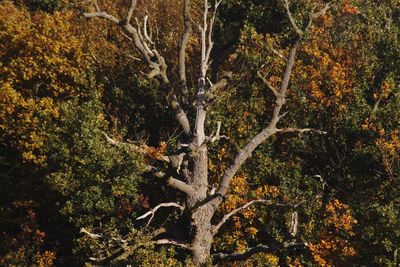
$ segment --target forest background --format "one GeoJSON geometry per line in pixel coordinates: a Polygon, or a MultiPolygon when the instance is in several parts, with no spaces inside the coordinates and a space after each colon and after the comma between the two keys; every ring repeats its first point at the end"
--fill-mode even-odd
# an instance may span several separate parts
{"type": "MultiPolygon", "coordinates": [[[[85,17],[84,13],[101,10],[124,17],[130,6],[131,1],[2,0],[0,7],[0,266],[180,266],[200,265],[181,241],[194,239],[186,215],[185,194],[176,190],[164,174],[179,173],[180,167],[170,165],[176,147],[185,145],[185,131],[176,119],[176,110],[170,108],[172,92],[149,72],[148,64],[129,35],[118,25],[103,19],[85,17]],[[137,219],[163,202],[177,204],[155,210],[151,218],[137,219]],[[159,240],[169,240],[167,245],[159,240]]],[[[301,37],[280,124],[289,127],[260,144],[232,178],[227,193],[222,198],[213,221],[224,220],[213,240],[207,264],[222,266],[398,266],[400,262],[400,66],[400,3],[396,0],[342,0],[329,3],[329,9],[318,17],[301,37]]],[[[303,28],[312,9],[322,8],[327,1],[296,0],[291,2],[276,0],[223,0],[216,11],[212,0],[208,19],[215,16],[207,83],[208,87],[206,133],[218,132],[209,138],[207,195],[212,196],[238,152],[271,121],[277,96],[273,89],[282,84],[283,71],[289,60],[290,45],[297,37],[296,22],[303,28]]],[[[186,74],[184,88],[181,82],[179,61],[182,37],[187,27],[184,0],[148,0],[137,2],[131,24],[148,28],[152,43],[169,64],[166,71],[173,87],[188,89],[182,100],[191,120],[196,115],[196,90],[201,69],[201,25],[204,13],[204,1],[192,0],[189,9],[192,31],[186,45],[186,74]]]]}

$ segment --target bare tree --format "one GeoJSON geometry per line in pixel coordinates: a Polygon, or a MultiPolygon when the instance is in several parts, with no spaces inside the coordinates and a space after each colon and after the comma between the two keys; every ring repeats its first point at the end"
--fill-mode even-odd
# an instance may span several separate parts
{"type": "MultiPolygon", "coordinates": [[[[211,257],[210,252],[214,236],[220,231],[221,227],[230,217],[251,205],[285,205],[266,199],[255,199],[225,215],[219,222],[213,224],[212,220],[218,208],[227,194],[232,179],[237,172],[258,146],[275,134],[286,132],[314,132],[322,134],[325,132],[308,128],[301,129],[288,127],[283,129],[277,126],[284,115],[282,113],[297,52],[300,44],[314,20],[326,13],[330,6],[330,2],[325,4],[319,11],[310,13],[304,27],[299,26],[290,10],[288,0],[281,1],[296,36],[291,43],[288,55],[278,55],[285,59],[286,64],[279,88],[274,87],[259,71],[258,75],[275,97],[275,101],[271,121],[238,152],[229,168],[225,172],[216,191],[207,194],[209,186],[208,173],[208,147],[210,143],[218,141],[221,137],[220,132],[221,122],[218,122],[218,128],[216,134],[208,136],[205,131],[205,122],[207,118],[207,107],[208,95],[212,95],[215,88],[221,86],[226,86],[227,80],[222,80],[209,86],[207,76],[211,60],[210,56],[213,45],[212,33],[217,10],[223,0],[217,0],[210,6],[207,0],[204,0],[203,20],[199,26],[201,50],[201,63],[198,67],[199,73],[195,103],[196,111],[195,119],[191,120],[179,101],[188,101],[186,71],[186,48],[192,32],[192,21],[190,17],[190,0],[183,0],[183,13],[184,29],[180,46],[178,64],[180,88],[173,90],[168,75],[166,61],[157,49],[156,45],[147,32],[148,20],[146,15],[142,24],[131,24],[137,4],[137,0],[132,0],[127,13],[122,19],[113,16],[103,11],[96,4],[96,12],[84,13],[84,17],[91,18],[96,17],[105,19],[120,26],[125,33],[131,38],[134,45],[148,65],[150,71],[147,75],[149,79],[157,79],[174,93],[169,94],[168,100],[170,108],[174,111],[176,119],[189,142],[179,146],[184,146],[186,150],[175,155],[165,156],[164,160],[177,170],[181,179],[177,177],[168,177],[168,185],[186,194],[186,206],[175,203],[162,203],[137,219],[144,219],[150,217],[148,224],[160,207],[173,207],[178,208],[189,214],[192,234],[192,239],[184,242],[169,239],[153,240],[158,244],[169,244],[188,250],[192,253],[194,263],[199,266],[204,264],[211,257]]],[[[270,246],[261,244],[241,254],[218,254],[214,256],[215,260],[231,260],[244,259],[258,252],[269,252],[281,249],[295,248],[306,244],[283,243],[278,246],[270,246]]],[[[297,212],[296,221],[291,230],[294,234],[297,230],[297,212]]],[[[83,230],[85,234],[95,235],[83,230]]],[[[166,173],[161,172],[161,176],[166,173]]]]}

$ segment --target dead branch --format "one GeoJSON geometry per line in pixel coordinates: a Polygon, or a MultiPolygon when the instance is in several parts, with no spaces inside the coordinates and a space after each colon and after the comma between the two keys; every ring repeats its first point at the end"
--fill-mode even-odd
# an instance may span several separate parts
{"type": "Polygon", "coordinates": [[[208,15],[210,7],[207,0],[205,0],[204,3],[203,21],[203,25],[201,27],[200,25],[202,50],[201,57],[201,74],[202,78],[205,78],[208,69],[210,64],[210,56],[214,43],[212,40],[213,26],[214,26],[217,10],[222,1],[223,0],[215,0],[214,7],[210,20],[208,22],[208,15]]]}
{"type": "Polygon", "coordinates": [[[228,137],[224,135],[220,135],[221,123],[219,120],[217,123],[217,127],[216,134],[214,135],[212,134],[210,138],[210,143],[215,143],[213,142],[218,141],[222,138],[227,139],[229,139],[228,137]]]}
{"type": "Polygon", "coordinates": [[[94,239],[102,238],[102,235],[96,234],[90,232],[84,228],[83,227],[80,229],[80,233],[82,233],[87,235],[91,238],[94,239]]]}
{"type": "Polygon", "coordinates": [[[190,15],[190,0],[185,0],[184,3],[184,9],[183,13],[184,21],[184,32],[182,36],[182,40],[180,45],[178,62],[179,70],[179,75],[181,83],[181,85],[184,89],[182,90],[187,90],[186,85],[186,50],[192,31],[192,25],[190,15]]]}
{"type": "MultiPolygon", "coordinates": [[[[84,228],[82,227],[79,232],[87,235],[91,238],[94,239],[105,238],[107,238],[102,235],[98,234],[95,234],[90,232],[84,228]]],[[[120,238],[112,237],[107,237],[108,239],[122,243],[127,243],[128,241],[128,240],[120,238]]]]}
{"type": "Polygon", "coordinates": [[[321,10],[317,12],[313,12],[310,14],[310,18],[312,19],[316,19],[320,17],[321,16],[325,15],[326,13],[330,8],[333,1],[330,1],[325,4],[325,5],[321,10]]]}
{"type": "Polygon", "coordinates": [[[309,128],[284,128],[282,129],[276,129],[277,132],[284,133],[299,133],[312,132],[323,135],[326,135],[327,133],[326,131],[322,131],[317,129],[309,128]]]}
{"type": "Polygon", "coordinates": [[[132,17],[134,11],[137,4],[137,0],[131,0],[130,7],[129,6],[128,12],[127,14],[125,23],[128,24],[129,24],[132,17]]]}
{"type": "Polygon", "coordinates": [[[190,244],[189,244],[182,242],[174,240],[168,239],[161,239],[153,242],[151,243],[162,245],[170,245],[177,246],[184,249],[191,250],[190,244]]]}
{"type": "Polygon", "coordinates": [[[120,22],[120,20],[113,16],[105,12],[97,11],[98,12],[88,13],[84,13],[83,15],[87,18],[91,18],[98,17],[103,18],[117,24],[121,23],[120,22]]]}
{"type": "Polygon", "coordinates": [[[287,63],[288,59],[282,54],[278,51],[272,47],[270,47],[271,51],[280,58],[287,63]]]}
{"type": "Polygon", "coordinates": [[[232,72],[227,72],[223,73],[222,77],[219,81],[214,84],[213,83],[207,91],[206,90],[205,97],[207,101],[208,101],[216,97],[216,92],[226,87],[227,86],[229,81],[232,77],[232,72]]]}
{"type": "Polygon", "coordinates": [[[137,218],[135,219],[138,220],[144,219],[146,218],[151,215],[151,216],[146,225],[146,227],[149,225],[155,214],[157,210],[163,207],[176,207],[180,209],[180,210],[184,210],[184,208],[183,206],[178,204],[174,202],[169,202],[167,203],[162,203],[158,205],[149,211],[137,218]]]}
{"type": "Polygon", "coordinates": [[[103,130],[102,133],[105,137],[107,142],[112,145],[117,146],[125,146],[129,147],[137,152],[142,154],[146,154],[147,152],[147,146],[145,145],[136,145],[132,143],[130,143],[118,141],[108,136],[103,130]]]}
{"type": "MultiPolygon", "coordinates": [[[[167,74],[167,70],[168,66],[165,61],[164,57],[160,55],[153,42],[147,32],[148,17],[144,16],[143,26],[140,25],[139,21],[135,18],[137,22],[137,28],[130,23],[138,0],[132,0],[125,19],[121,20],[103,11],[103,12],[98,8],[97,12],[89,13],[82,13],[87,18],[99,17],[110,21],[120,26],[124,32],[128,34],[133,41],[136,48],[145,59],[151,70],[146,76],[150,79],[159,76],[164,84],[169,84],[169,80],[167,74]]],[[[168,91],[168,102],[173,111],[178,122],[186,134],[190,135],[190,124],[187,115],[181,106],[176,96],[171,88],[167,85],[168,91]]]]}
{"type": "Polygon", "coordinates": [[[198,148],[203,144],[206,139],[204,128],[205,121],[206,117],[205,103],[206,99],[205,95],[206,91],[206,78],[208,69],[210,65],[210,57],[211,51],[213,47],[212,34],[213,27],[215,20],[216,12],[222,0],[215,0],[213,14],[208,22],[208,15],[210,7],[208,4],[208,0],[204,0],[203,24],[199,26],[201,34],[201,62],[200,75],[197,96],[197,108],[195,126],[195,138],[194,143],[198,148]]]}
{"type": "Polygon", "coordinates": [[[254,204],[261,203],[259,204],[267,205],[286,206],[285,204],[279,203],[276,202],[272,200],[262,199],[257,199],[259,200],[254,200],[250,201],[242,206],[239,207],[233,210],[224,216],[218,224],[213,227],[213,231],[215,235],[216,234],[224,223],[231,217],[241,211],[245,209],[254,204]]]}
{"type": "Polygon", "coordinates": [[[297,233],[298,225],[298,213],[297,211],[293,211],[292,213],[291,211],[289,226],[289,234],[293,237],[295,237],[297,233]]]}

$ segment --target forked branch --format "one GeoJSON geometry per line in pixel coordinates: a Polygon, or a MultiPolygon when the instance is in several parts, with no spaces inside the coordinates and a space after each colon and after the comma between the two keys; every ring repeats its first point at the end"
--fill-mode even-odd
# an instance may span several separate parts
{"type": "Polygon", "coordinates": [[[210,138],[210,143],[214,143],[214,142],[218,141],[223,138],[228,139],[229,139],[228,137],[224,135],[220,135],[221,125],[222,124],[219,120],[217,123],[217,129],[215,135],[212,134],[210,138]]]}
{"type": "Polygon", "coordinates": [[[302,36],[304,34],[303,30],[300,29],[295,20],[295,19],[292,14],[290,10],[289,4],[289,0],[283,0],[283,5],[285,9],[289,20],[295,32],[300,36],[302,36]]]}
{"type": "Polygon", "coordinates": [[[135,18],[136,26],[131,24],[132,17],[137,4],[137,0],[131,0],[131,2],[125,19],[119,19],[101,10],[97,5],[96,12],[82,14],[87,18],[92,18],[97,17],[105,19],[114,23],[120,26],[133,42],[136,48],[144,58],[151,70],[147,75],[148,79],[159,77],[168,90],[168,101],[170,106],[174,112],[177,120],[184,132],[188,135],[190,134],[190,124],[187,115],[181,106],[173,90],[169,84],[169,81],[167,71],[168,66],[163,56],[157,50],[154,43],[149,35],[147,30],[148,24],[148,17],[144,16],[143,24],[139,23],[139,19],[135,18]]]}
{"type": "Polygon", "coordinates": [[[242,206],[239,207],[233,210],[224,216],[218,224],[213,227],[213,233],[216,234],[224,223],[231,217],[238,213],[239,212],[251,206],[251,205],[259,203],[265,205],[285,206],[287,206],[284,204],[275,202],[274,200],[260,199],[256,200],[254,200],[250,201],[242,206]]]}
{"type": "MultiPolygon", "coordinates": [[[[222,202],[223,196],[225,196],[229,187],[230,181],[245,161],[251,157],[253,151],[266,140],[278,132],[282,132],[282,129],[277,128],[278,121],[284,116],[280,114],[285,102],[285,99],[295,61],[298,48],[303,37],[304,33],[308,31],[313,20],[324,14],[329,8],[330,2],[326,4],[324,8],[320,11],[309,15],[309,21],[304,30],[300,30],[291,13],[289,7],[289,0],[283,0],[285,9],[293,28],[298,34],[297,38],[292,42],[286,64],[279,90],[272,86],[259,70],[258,74],[263,81],[274,94],[276,99],[271,120],[270,120],[269,124],[254,137],[250,141],[244,148],[242,148],[236,156],[233,163],[225,172],[223,176],[217,193],[221,196],[212,200],[216,205],[222,202]]],[[[288,127],[286,131],[295,131],[295,129],[288,127]]],[[[304,129],[303,132],[311,130],[309,129],[304,129]]],[[[297,130],[301,132],[303,130],[297,130]]]]}
{"type": "Polygon", "coordinates": [[[276,98],[277,96],[278,98],[278,94],[279,94],[276,88],[266,79],[265,75],[262,75],[261,71],[265,64],[263,64],[259,70],[257,72],[258,77],[262,80],[265,85],[269,88],[276,98]]]}
{"type": "Polygon", "coordinates": [[[201,43],[202,47],[201,60],[201,77],[205,79],[207,71],[209,67],[210,63],[210,56],[214,43],[212,40],[213,29],[215,21],[217,10],[222,1],[223,0],[215,0],[212,14],[210,19],[208,22],[208,16],[210,7],[207,0],[204,0],[203,24],[200,28],[201,34],[201,43]]]}
{"type": "Polygon", "coordinates": [[[178,204],[174,202],[170,202],[166,203],[162,203],[158,205],[149,211],[137,218],[135,219],[138,220],[139,220],[147,218],[149,215],[150,217],[150,218],[147,223],[146,226],[148,226],[153,218],[157,210],[164,207],[174,207],[179,208],[182,212],[184,209],[184,207],[183,206],[178,204]]]}
{"type": "MultiPolygon", "coordinates": [[[[92,18],[97,17],[106,19],[120,26],[126,33],[130,35],[133,41],[135,46],[138,50],[143,56],[146,60],[150,68],[152,69],[148,75],[150,79],[151,78],[159,75],[165,83],[169,83],[166,71],[167,70],[167,66],[163,57],[159,54],[151,40],[150,41],[142,35],[142,31],[140,25],[137,27],[135,27],[130,23],[133,15],[134,10],[136,6],[137,0],[132,0],[127,14],[125,19],[121,20],[103,11],[99,11],[91,13],[82,13],[87,18],[92,18]],[[157,61],[153,61],[155,54],[157,61]]],[[[147,18],[145,18],[144,23],[147,27],[147,18]]]]}

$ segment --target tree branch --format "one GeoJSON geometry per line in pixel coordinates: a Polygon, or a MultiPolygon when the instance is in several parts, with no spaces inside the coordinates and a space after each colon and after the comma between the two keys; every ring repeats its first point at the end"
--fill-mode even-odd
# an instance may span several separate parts
{"type": "Polygon", "coordinates": [[[97,11],[99,12],[87,13],[83,13],[83,15],[87,18],[91,18],[98,17],[103,18],[112,22],[116,24],[120,24],[120,20],[113,16],[105,12],[103,12],[97,11]]]}
{"type": "Polygon", "coordinates": [[[107,142],[112,145],[117,146],[127,146],[133,149],[137,152],[142,154],[146,154],[147,152],[148,147],[145,145],[144,144],[140,146],[132,143],[130,143],[118,141],[108,136],[103,130],[102,133],[105,137],[107,142]]]}
{"type": "Polygon", "coordinates": [[[120,26],[126,32],[131,35],[135,46],[146,60],[150,68],[152,69],[148,75],[149,79],[159,74],[165,83],[169,82],[166,72],[167,66],[163,57],[158,54],[156,49],[154,48],[149,52],[148,46],[146,42],[143,37],[141,37],[140,29],[138,29],[129,23],[127,23],[127,19],[130,21],[135,4],[135,0],[132,0],[130,8],[128,12],[127,18],[123,23],[115,17],[105,12],[83,13],[86,18],[91,18],[98,17],[106,19],[120,26]],[[153,54],[156,54],[158,62],[153,62],[152,60],[153,54]]]}
{"type": "Polygon", "coordinates": [[[281,129],[276,129],[277,132],[284,133],[298,133],[313,132],[319,134],[326,135],[327,133],[327,132],[316,129],[310,128],[285,128],[281,129]]]}
{"type": "Polygon", "coordinates": [[[125,21],[125,24],[129,24],[133,14],[133,12],[136,6],[137,2],[137,0],[131,0],[131,3],[129,8],[128,11],[125,21]]]}
{"type": "MultiPolygon", "coordinates": [[[[131,0],[131,3],[126,18],[123,23],[117,18],[105,12],[82,13],[87,18],[92,18],[97,17],[106,19],[120,26],[127,34],[131,36],[134,44],[138,51],[142,54],[151,70],[146,76],[150,79],[159,76],[164,84],[168,85],[169,81],[167,73],[167,65],[164,58],[158,52],[153,42],[147,32],[147,23],[148,17],[144,16],[143,29],[143,35],[140,25],[137,20],[138,28],[134,27],[130,22],[138,0],[131,0]]],[[[168,93],[168,101],[171,108],[174,111],[176,119],[186,134],[190,135],[190,124],[187,115],[181,106],[176,96],[171,88],[167,85],[168,93]]]]}
{"type": "Polygon", "coordinates": [[[205,96],[206,90],[206,81],[207,71],[209,67],[210,60],[210,56],[213,45],[212,36],[213,27],[217,10],[222,0],[215,0],[214,8],[212,16],[208,25],[208,14],[210,6],[208,4],[208,0],[204,0],[203,26],[199,26],[201,33],[201,63],[200,74],[197,96],[197,108],[195,126],[195,138],[194,142],[199,148],[206,139],[204,128],[206,116],[205,102],[206,100],[205,96]]]}
{"type": "Polygon", "coordinates": [[[315,15],[310,15],[310,20],[304,31],[299,30],[299,29],[293,18],[288,6],[289,5],[288,0],[283,0],[288,15],[295,30],[299,34],[293,42],[290,48],[287,61],[279,91],[272,87],[267,85],[274,94],[276,98],[275,106],[271,120],[267,126],[253,138],[250,141],[244,148],[242,148],[236,156],[233,163],[225,172],[220,183],[220,186],[217,193],[218,193],[220,197],[213,199],[213,204],[218,205],[222,202],[223,198],[226,194],[231,180],[235,174],[246,160],[251,157],[252,152],[262,143],[273,135],[278,132],[277,125],[279,121],[283,116],[280,113],[285,101],[286,94],[291,76],[298,48],[305,32],[307,32],[314,18],[323,14],[329,7],[329,2],[319,13],[312,13],[315,15]]]}
{"type": "Polygon", "coordinates": [[[215,143],[213,142],[218,141],[222,138],[229,139],[228,137],[224,135],[220,135],[221,123],[219,120],[217,123],[217,128],[216,133],[215,135],[211,135],[210,139],[210,143],[215,143]]]}
{"type": "Polygon", "coordinates": [[[259,70],[257,72],[258,76],[269,89],[271,90],[275,97],[278,97],[278,93],[279,94],[275,87],[273,86],[272,85],[265,77],[265,76],[261,74],[261,70],[264,66],[266,64],[263,64],[259,70]]]}
{"type": "Polygon", "coordinates": [[[215,0],[214,5],[214,9],[211,18],[208,24],[208,14],[209,10],[208,1],[204,0],[203,26],[200,27],[201,35],[202,52],[201,55],[201,75],[205,80],[206,75],[209,65],[211,51],[213,47],[214,43],[212,40],[213,26],[214,26],[217,10],[222,1],[223,0],[215,0]]]}
{"type": "Polygon", "coordinates": [[[263,199],[257,199],[259,200],[254,200],[250,201],[242,206],[235,209],[230,212],[223,217],[220,222],[213,227],[213,233],[216,234],[224,223],[231,217],[244,209],[245,209],[254,204],[260,203],[266,205],[286,206],[285,204],[274,202],[276,201],[263,199]]]}
{"type": "MultiPolygon", "coordinates": [[[[90,238],[94,239],[105,238],[107,238],[103,236],[104,235],[96,234],[92,233],[87,230],[83,227],[80,229],[80,233],[81,233],[88,235],[90,238]]],[[[111,240],[123,243],[127,243],[128,241],[128,240],[120,238],[112,237],[108,237],[111,240]]]]}
{"type": "Polygon", "coordinates": [[[272,253],[281,250],[303,249],[309,245],[306,243],[283,243],[281,244],[271,246],[265,245],[261,245],[261,244],[255,247],[249,248],[246,252],[242,253],[238,253],[228,254],[220,253],[216,254],[213,256],[214,260],[218,262],[223,261],[234,261],[245,260],[249,258],[253,255],[259,253],[272,253]]]}
{"type": "Polygon", "coordinates": [[[316,19],[325,14],[326,14],[326,13],[330,8],[333,1],[330,1],[325,4],[325,5],[321,10],[317,12],[313,12],[310,14],[310,18],[312,19],[316,19]]]}
{"type": "Polygon", "coordinates": [[[169,186],[185,193],[188,195],[192,194],[194,189],[188,184],[184,182],[174,178],[170,176],[167,182],[169,186]]]}
{"type": "Polygon", "coordinates": [[[159,240],[154,241],[151,243],[162,245],[172,245],[177,246],[184,249],[191,250],[190,244],[189,244],[182,242],[174,240],[168,239],[161,239],[159,240]]]}
{"type": "Polygon", "coordinates": [[[280,58],[287,63],[288,61],[288,59],[281,53],[272,47],[270,48],[272,52],[280,58]]]}
{"type": "Polygon", "coordinates": [[[84,228],[83,227],[80,229],[80,233],[82,233],[87,235],[91,238],[94,239],[102,238],[102,235],[96,234],[90,232],[84,228]]]}
{"type": "Polygon", "coordinates": [[[174,202],[169,202],[167,203],[162,203],[158,205],[149,211],[137,218],[135,219],[138,220],[144,219],[147,217],[151,215],[151,216],[146,225],[146,227],[149,225],[155,214],[157,210],[163,207],[176,207],[180,209],[182,212],[184,209],[184,207],[183,206],[178,204],[174,202]]]}
{"type": "Polygon", "coordinates": [[[292,26],[296,33],[300,36],[302,36],[304,33],[298,26],[290,10],[289,3],[289,1],[287,0],[283,0],[283,4],[287,14],[289,20],[292,26]]]}
{"type": "MultiPolygon", "coordinates": [[[[179,75],[181,83],[182,88],[186,91],[187,90],[186,85],[186,48],[192,32],[192,25],[190,15],[190,0],[185,0],[184,3],[184,9],[183,13],[184,19],[184,32],[182,36],[182,39],[179,52],[179,60],[178,58],[179,64],[178,62],[179,68],[179,75]]],[[[185,94],[188,92],[182,92],[185,94]]]]}
{"type": "Polygon", "coordinates": [[[215,0],[214,7],[214,8],[211,19],[210,19],[208,35],[208,47],[207,49],[205,61],[207,69],[205,70],[206,73],[210,63],[210,57],[211,51],[213,47],[214,43],[212,39],[213,29],[215,21],[216,14],[219,6],[221,4],[222,0],[215,0]]]}

